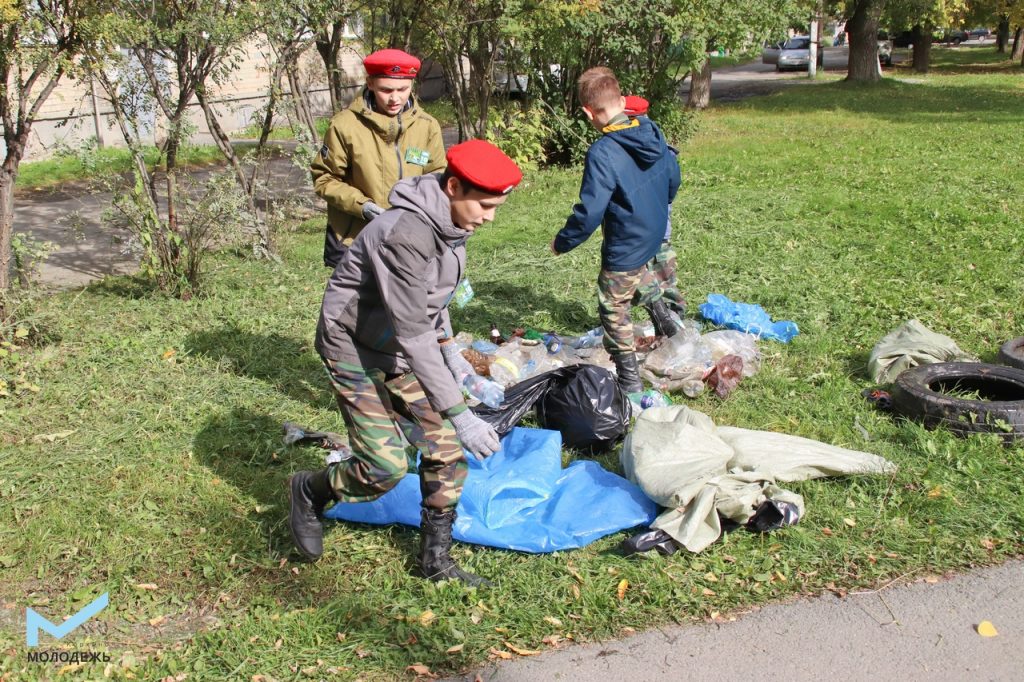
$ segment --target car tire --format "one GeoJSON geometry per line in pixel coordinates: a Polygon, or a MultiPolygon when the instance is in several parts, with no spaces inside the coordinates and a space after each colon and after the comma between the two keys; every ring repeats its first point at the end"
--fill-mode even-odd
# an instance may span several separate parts
{"type": "Polygon", "coordinates": [[[1024,370],[1024,336],[1009,340],[1002,345],[999,352],[997,361],[1001,364],[1024,370]]]}
{"type": "Polygon", "coordinates": [[[953,362],[922,365],[905,371],[897,377],[891,393],[894,411],[907,419],[922,422],[928,428],[943,426],[960,435],[979,433],[997,433],[1007,445],[1024,436],[1024,370],[994,364],[953,362]],[[980,399],[963,398],[948,393],[953,389],[976,391],[980,399]]]}

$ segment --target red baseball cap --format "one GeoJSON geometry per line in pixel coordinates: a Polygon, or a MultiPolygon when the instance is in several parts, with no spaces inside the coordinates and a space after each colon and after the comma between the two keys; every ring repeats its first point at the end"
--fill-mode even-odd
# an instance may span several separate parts
{"type": "Polygon", "coordinates": [[[647,114],[649,107],[649,102],[645,98],[634,95],[629,95],[625,97],[625,113],[629,116],[639,116],[647,114]]]}
{"type": "Polygon", "coordinates": [[[522,178],[522,173],[517,164],[492,143],[479,139],[472,139],[449,148],[447,155],[448,170],[455,176],[486,193],[497,195],[506,195],[518,185],[522,178]]]}
{"type": "Polygon", "coordinates": [[[372,53],[363,59],[363,64],[368,76],[381,76],[390,78],[409,79],[415,79],[421,65],[421,61],[415,57],[401,50],[393,49],[384,49],[372,53]]]}

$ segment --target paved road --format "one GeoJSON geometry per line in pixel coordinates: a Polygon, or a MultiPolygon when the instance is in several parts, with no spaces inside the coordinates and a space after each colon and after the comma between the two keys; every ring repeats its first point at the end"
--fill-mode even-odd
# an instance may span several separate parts
{"type": "Polygon", "coordinates": [[[778,680],[788,682],[828,678],[845,681],[912,680],[958,681],[971,680],[1019,681],[1024,678],[1024,561],[1011,561],[1001,566],[980,570],[933,584],[925,582],[850,595],[843,599],[831,595],[784,604],[771,605],[732,621],[650,630],[622,640],[581,645],[493,664],[452,680],[473,680],[478,676],[488,682],[627,680],[778,680]],[[991,621],[999,635],[985,639],[975,631],[980,621],[991,621]]]}

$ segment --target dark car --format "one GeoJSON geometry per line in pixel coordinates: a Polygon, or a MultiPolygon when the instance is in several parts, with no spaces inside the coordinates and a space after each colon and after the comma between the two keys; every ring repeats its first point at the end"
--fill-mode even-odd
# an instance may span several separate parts
{"type": "Polygon", "coordinates": [[[892,35],[893,47],[904,48],[910,47],[913,43],[913,31],[903,31],[892,35]]]}
{"type": "Polygon", "coordinates": [[[992,33],[990,29],[982,27],[972,29],[968,32],[969,36],[974,39],[981,39],[988,38],[992,33]]]}
{"type": "Polygon", "coordinates": [[[936,42],[949,43],[956,45],[958,45],[962,42],[970,39],[970,35],[965,31],[957,29],[946,29],[941,35],[936,42]]]}

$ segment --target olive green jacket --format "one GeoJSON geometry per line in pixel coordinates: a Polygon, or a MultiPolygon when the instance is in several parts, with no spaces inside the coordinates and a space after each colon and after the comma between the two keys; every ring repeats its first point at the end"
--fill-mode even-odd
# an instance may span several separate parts
{"type": "Polygon", "coordinates": [[[364,90],[363,96],[356,99],[350,107],[338,113],[332,118],[321,149],[311,165],[311,172],[315,192],[328,203],[328,225],[324,255],[325,265],[333,267],[365,224],[362,213],[364,203],[371,201],[385,209],[389,207],[388,196],[395,183],[402,179],[443,169],[446,164],[441,130],[437,120],[423,111],[415,98],[411,98],[409,106],[397,116],[391,117],[373,111],[367,103],[372,94],[364,90]]]}

